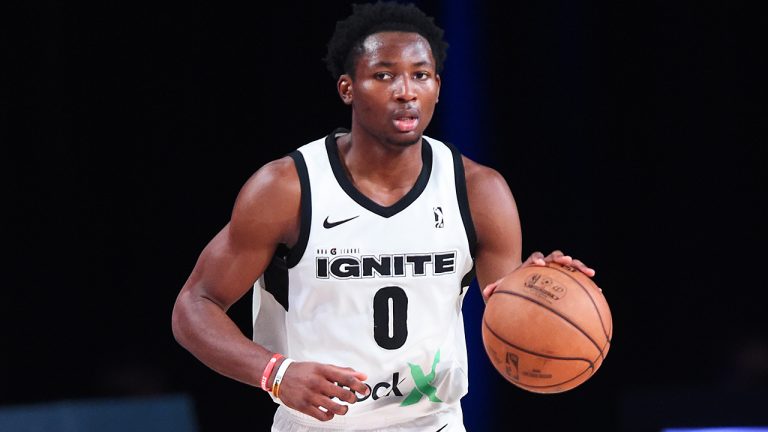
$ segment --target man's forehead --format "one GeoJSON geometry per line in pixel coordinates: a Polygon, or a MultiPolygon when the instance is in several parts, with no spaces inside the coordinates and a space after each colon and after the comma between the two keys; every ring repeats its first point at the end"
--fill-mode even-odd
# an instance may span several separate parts
{"type": "Polygon", "coordinates": [[[363,42],[363,55],[370,56],[373,58],[377,58],[385,56],[390,56],[394,53],[398,53],[404,57],[411,57],[426,56],[431,59],[431,48],[428,41],[424,37],[417,33],[413,32],[399,32],[390,31],[386,32],[380,32],[369,35],[363,42]]]}

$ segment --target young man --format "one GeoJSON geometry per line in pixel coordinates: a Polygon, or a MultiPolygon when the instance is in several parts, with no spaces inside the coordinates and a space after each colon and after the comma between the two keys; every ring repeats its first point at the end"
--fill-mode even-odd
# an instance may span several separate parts
{"type": "Polygon", "coordinates": [[[542,265],[549,259],[572,265],[591,276],[594,271],[557,251],[546,257],[537,252],[521,263],[521,233],[515,202],[506,181],[494,170],[461,156],[454,147],[423,135],[439,98],[441,69],[447,46],[434,22],[413,5],[380,3],[355,6],[352,16],[339,23],[329,45],[327,61],[343,102],[352,108],[351,128],[336,130],[259,169],[245,184],[236,201],[231,220],[203,251],[193,271],[179,295],[173,311],[173,332],[178,341],[206,365],[226,376],[267,390],[278,404],[272,431],[357,430],[464,431],[460,401],[467,391],[467,362],[461,307],[466,288],[476,275],[486,300],[500,279],[524,265],[542,265]],[[225,311],[253,287],[254,291],[254,339],[244,337],[225,311]]]}

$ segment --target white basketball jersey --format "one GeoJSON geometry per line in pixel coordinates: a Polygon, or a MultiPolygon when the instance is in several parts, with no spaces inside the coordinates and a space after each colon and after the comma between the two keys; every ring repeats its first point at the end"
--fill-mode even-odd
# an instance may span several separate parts
{"type": "Polygon", "coordinates": [[[474,276],[472,252],[476,241],[469,210],[461,155],[454,147],[428,137],[422,140],[423,168],[415,185],[401,200],[389,207],[380,206],[358,191],[349,180],[340,161],[335,137],[347,132],[339,128],[325,138],[304,145],[291,155],[296,163],[302,190],[300,239],[290,252],[282,247],[254,290],[254,341],[298,361],[312,361],[348,367],[367,374],[370,393],[351,405],[347,414],[322,423],[290,409],[293,414],[319,427],[362,428],[379,427],[421,417],[449,408],[460,409],[459,400],[467,393],[467,357],[461,308],[466,289],[474,276]]]}

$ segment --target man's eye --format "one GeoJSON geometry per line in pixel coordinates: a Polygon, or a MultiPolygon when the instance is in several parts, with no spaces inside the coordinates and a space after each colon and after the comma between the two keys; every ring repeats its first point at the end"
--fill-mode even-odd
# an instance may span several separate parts
{"type": "Polygon", "coordinates": [[[380,80],[384,80],[391,79],[392,75],[390,73],[384,72],[379,72],[375,74],[375,78],[380,80]]]}
{"type": "Polygon", "coordinates": [[[425,80],[429,78],[430,76],[431,75],[427,72],[425,72],[421,71],[423,72],[418,72],[414,74],[414,77],[419,80],[425,80]]]}

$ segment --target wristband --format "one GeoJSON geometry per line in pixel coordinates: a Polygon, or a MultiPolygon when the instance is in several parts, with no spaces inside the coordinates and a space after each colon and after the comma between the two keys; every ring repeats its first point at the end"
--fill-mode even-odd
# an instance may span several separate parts
{"type": "Polygon", "coordinates": [[[268,362],[263,372],[261,380],[261,388],[265,391],[269,392],[272,390],[269,388],[267,388],[268,379],[277,361],[281,358],[283,358],[282,354],[276,353],[271,358],[268,362]]]}
{"type": "Polygon", "coordinates": [[[279,397],[280,384],[287,369],[290,364],[293,363],[293,360],[287,357],[282,363],[278,369],[275,378],[273,385],[273,394],[275,397],[279,397]]]}

